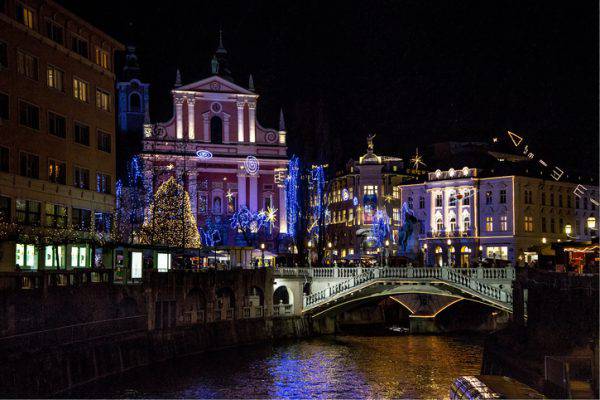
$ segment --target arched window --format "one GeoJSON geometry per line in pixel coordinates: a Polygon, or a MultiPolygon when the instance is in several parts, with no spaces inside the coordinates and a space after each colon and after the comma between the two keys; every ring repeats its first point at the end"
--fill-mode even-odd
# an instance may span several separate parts
{"type": "Polygon", "coordinates": [[[442,231],[444,230],[444,226],[442,218],[438,218],[436,221],[436,225],[437,231],[442,231]]]}
{"type": "Polygon", "coordinates": [[[211,143],[223,143],[223,124],[221,118],[217,116],[213,116],[210,121],[211,143]]]}
{"type": "Polygon", "coordinates": [[[457,225],[455,216],[450,219],[450,230],[453,232],[457,230],[457,225]]]}
{"type": "Polygon", "coordinates": [[[470,217],[467,215],[468,216],[464,216],[463,221],[463,229],[464,231],[468,231],[470,228],[470,217]]]}
{"type": "Polygon", "coordinates": [[[212,213],[215,214],[221,214],[222,212],[222,201],[220,196],[216,196],[212,198],[214,199],[213,200],[212,213]]]}
{"type": "Polygon", "coordinates": [[[132,112],[140,112],[141,110],[141,99],[139,94],[137,93],[132,93],[129,98],[129,111],[132,112]]]}

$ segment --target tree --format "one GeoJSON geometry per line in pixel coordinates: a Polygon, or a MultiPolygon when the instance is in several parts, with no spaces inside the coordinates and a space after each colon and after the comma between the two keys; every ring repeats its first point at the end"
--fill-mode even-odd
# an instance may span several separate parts
{"type": "Polygon", "coordinates": [[[127,164],[127,177],[125,182],[118,180],[116,184],[116,198],[117,204],[114,221],[112,225],[112,236],[115,241],[119,242],[128,243],[132,242],[135,234],[143,224],[144,220],[144,211],[148,203],[147,199],[150,191],[145,187],[142,174],[143,167],[142,162],[139,156],[133,156],[127,164]]]}
{"type": "Polygon", "coordinates": [[[196,248],[200,247],[200,238],[194,217],[192,211],[188,193],[184,189],[172,176],[159,187],[150,206],[148,215],[141,229],[140,236],[140,241],[145,244],[158,244],[172,247],[187,248],[196,248]]]}

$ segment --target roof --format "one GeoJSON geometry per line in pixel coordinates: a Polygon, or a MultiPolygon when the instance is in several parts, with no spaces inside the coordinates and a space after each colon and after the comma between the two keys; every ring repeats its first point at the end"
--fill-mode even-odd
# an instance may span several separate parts
{"type": "Polygon", "coordinates": [[[227,93],[227,92],[246,95],[255,97],[259,97],[257,94],[230,81],[223,78],[217,75],[214,75],[207,78],[175,88],[173,92],[183,91],[218,92],[227,93]],[[217,89],[211,86],[211,84],[216,82],[221,86],[217,89]]]}

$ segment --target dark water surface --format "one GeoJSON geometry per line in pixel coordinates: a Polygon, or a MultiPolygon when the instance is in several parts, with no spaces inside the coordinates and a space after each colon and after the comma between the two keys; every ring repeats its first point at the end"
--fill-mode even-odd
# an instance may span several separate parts
{"type": "Polygon", "coordinates": [[[72,396],[77,397],[182,398],[440,398],[448,398],[451,382],[459,375],[478,374],[482,356],[482,341],[480,337],[408,336],[389,337],[339,336],[219,351],[159,364],[127,373],[121,376],[79,389],[72,396]]]}

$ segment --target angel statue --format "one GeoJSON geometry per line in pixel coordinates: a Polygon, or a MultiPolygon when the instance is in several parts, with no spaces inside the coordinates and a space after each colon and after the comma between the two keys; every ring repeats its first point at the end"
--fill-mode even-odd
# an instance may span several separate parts
{"type": "Polygon", "coordinates": [[[368,147],[368,151],[371,152],[375,149],[374,148],[373,139],[375,138],[376,134],[371,134],[367,136],[368,147]]]}

